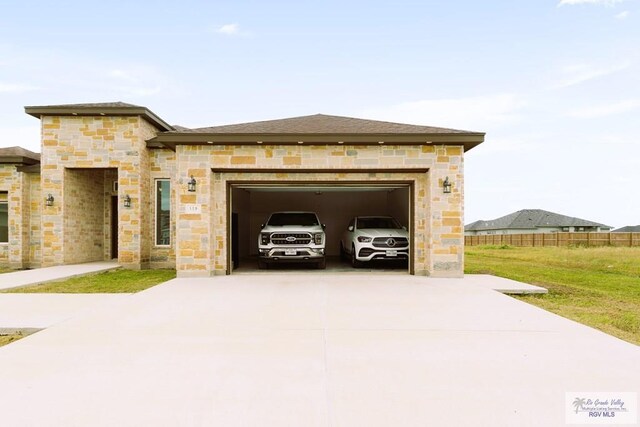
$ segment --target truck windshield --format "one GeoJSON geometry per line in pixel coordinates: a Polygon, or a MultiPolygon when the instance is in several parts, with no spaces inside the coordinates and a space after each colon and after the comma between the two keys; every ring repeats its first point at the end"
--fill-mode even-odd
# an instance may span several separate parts
{"type": "Polygon", "coordinates": [[[319,225],[317,217],[314,213],[275,213],[271,215],[267,225],[276,226],[294,225],[307,226],[312,226],[319,225]]]}

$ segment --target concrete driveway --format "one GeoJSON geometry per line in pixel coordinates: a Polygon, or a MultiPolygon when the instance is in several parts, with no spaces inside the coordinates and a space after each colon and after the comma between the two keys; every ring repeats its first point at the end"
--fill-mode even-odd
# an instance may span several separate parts
{"type": "Polygon", "coordinates": [[[640,348],[472,283],[472,279],[433,279],[403,275],[271,274],[230,276],[208,279],[177,279],[79,315],[0,349],[0,420],[7,426],[464,426],[557,426],[565,424],[565,391],[637,392],[640,387],[640,348]]]}

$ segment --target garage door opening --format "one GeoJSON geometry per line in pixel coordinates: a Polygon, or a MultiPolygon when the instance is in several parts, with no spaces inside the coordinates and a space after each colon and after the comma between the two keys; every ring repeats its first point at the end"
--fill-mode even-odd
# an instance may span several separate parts
{"type": "MultiPolygon", "coordinates": [[[[413,245],[410,245],[409,260],[385,261],[375,261],[363,264],[358,268],[353,268],[350,262],[340,256],[340,241],[352,218],[359,216],[392,216],[409,231],[409,241],[413,243],[413,231],[411,202],[413,190],[413,182],[393,182],[375,183],[369,182],[333,183],[277,183],[244,182],[229,184],[230,210],[228,235],[230,239],[229,255],[233,273],[263,272],[258,267],[258,238],[261,228],[272,212],[285,211],[304,211],[315,212],[325,226],[326,240],[327,271],[356,272],[369,271],[402,273],[411,272],[413,245]]],[[[313,265],[283,263],[269,267],[271,271],[300,271],[313,269],[313,265]]]]}

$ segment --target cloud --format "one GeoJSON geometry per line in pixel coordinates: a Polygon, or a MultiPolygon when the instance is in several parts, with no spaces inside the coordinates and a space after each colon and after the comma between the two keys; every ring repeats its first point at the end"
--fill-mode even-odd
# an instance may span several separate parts
{"type": "Polygon", "coordinates": [[[562,0],[558,3],[558,7],[566,5],[570,5],[591,4],[596,5],[613,6],[618,3],[621,3],[626,0],[562,0]]]}
{"type": "Polygon", "coordinates": [[[583,83],[590,80],[612,74],[623,70],[629,67],[630,63],[623,63],[602,67],[585,64],[574,64],[563,67],[560,72],[566,76],[553,88],[563,88],[583,83]]]}
{"type": "Polygon", "coordinates": [[[37,90],[38,88],[30,85],[18,84],[12,84],[0,83],[0,93],[22,93],[30,91],[37,90]]]}
{"type": "Polygon", "coordinates": [[[470,130],[483,130],[488,126],[511,123],[519,119],[518,111],[526,104],[522,98],[514,94],[505,93],[483,96],[452,99],[438,99],[409,102],[363,111],[362,116],[381,120],[459,128],[470,130]]]}
{"type": "Polygon", "coordinates": [[[571,117],[585,119],[597,118],[625,113],[636,109],[640,108],[640,99],[631,99],[610,104],[583,108],[570,111],[567,115],[571,117]]]}
{"type": "Polygon", "coordinates": [[[620,13],[615,15],[615,18],[620,20],[624,20],[625,19],[629,16],[630,12],[628,11],[624,11],[620,13]]]}
{"type": "Polygon", "coordinates": [[[239,24],[233,23],[231,24],[226,24],[216,29],[216,32],[221,34],[230,35],[236,35],[240,34],[239,24]]]}
{"type": "Polygon", "coordinates": [[[149,96],[161,93],[169,84],[164,76],[152,67],[144,65],[130,65],[108,70],[106,76],[110,82],[110,86],[117,91],[129,96],[149,96]]]}

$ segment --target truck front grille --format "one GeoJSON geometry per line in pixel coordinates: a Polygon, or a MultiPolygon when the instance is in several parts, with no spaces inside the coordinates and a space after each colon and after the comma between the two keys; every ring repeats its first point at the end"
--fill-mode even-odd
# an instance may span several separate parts
{"type": "Polygon", "coordinates": [[[307,233],[275,233],[271,234],[271,244],[280,245],[306,245],[311,244],[312,238],[311,234],[307,233]]]}

